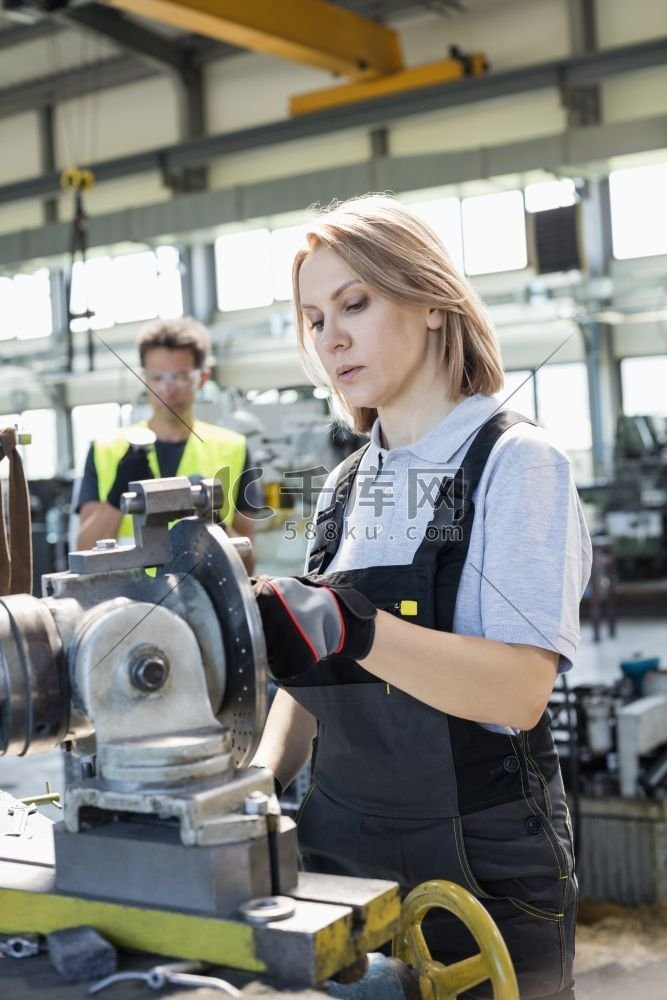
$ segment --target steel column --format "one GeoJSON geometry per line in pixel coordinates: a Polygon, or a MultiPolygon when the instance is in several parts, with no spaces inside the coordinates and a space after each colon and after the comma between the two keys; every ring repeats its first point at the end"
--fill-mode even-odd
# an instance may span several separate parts
{"type": "MultiPolygon", "coordinates": [[[[596,0],[568,0],[568,10],[571,40],[573,52],[578,55],[595,52],[598,47],[598,37],[596,13],[596,0]]],[[[573,127],[600,123],[602,119],[601,108],[601,91],[598,83],[568,87],[564,85],[562,89],[562,101],[568,112],[568,124],[573,127]]]]}
{"type": "MultiPolygon", "coordinates": [[[[607,477],[613,474],[613,453],[617,418],[621,408],[621,400],[619,390],[618,363],[614,356],[612,327],[593,319],[580,324],[584,341],[589,391],[594,473],[596,477],[607,477]]],[[[612,255],[611,228],[611,217],[608,179],[589,183],[583,203],[584,242],[588,260],[588,267],[591,277],[603,280],[608,277],[612,255]]]]}
{"type": "Polygon", "coordinates": [[[192,315],[206,325],[210,324],[217,309],[216,271],[214,245],[207,243],[197,243],[181,249],[181,259],[184,267],[183,286],[184,311],[192,315]]]}

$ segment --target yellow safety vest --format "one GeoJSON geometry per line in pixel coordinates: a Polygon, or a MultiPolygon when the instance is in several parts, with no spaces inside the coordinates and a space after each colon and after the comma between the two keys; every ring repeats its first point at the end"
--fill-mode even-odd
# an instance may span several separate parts
{"type": "MultiPolygon", "coordinates": [[[[246,441],[244,436],[228,429],[196,420],[187,439],[176,473],[180,476],[200,475],[205,478],[216,478],[221,482],[224,492],[223,506],[219,513],[225,523],[231,524],[236,513],[235,503],[246,458],[246,441]]],[[[120,433],[109,439],[93,442],[93,454],[98,484],[98,494],[101,500],[105,499],[115,479],[118,465],[128,448],[127,431],[120,433]]],[[[118,538],[133,538],[132,516],[124,516],[119,527],[118,538]]],[[[148,453],[149,465],[155,477],[161,477],[154,446],[148,453]]],[[[140,426],[148,426],[144,421],[140,426]]]]}

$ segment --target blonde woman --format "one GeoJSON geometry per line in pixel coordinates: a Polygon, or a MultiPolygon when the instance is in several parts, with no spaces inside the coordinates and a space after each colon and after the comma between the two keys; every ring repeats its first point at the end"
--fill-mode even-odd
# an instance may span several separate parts
{"type": "MultiPolygon", "coordinates": [[[[328,385],[354,428],[369,435],[369,444],[332,472],[320,499],[306,577],[260,580],[256,587],[273,675],[280,685],[255,762],[268,767],[285,787],[317,747],[312,784],[299,816],[299,843],[305,869],[397,880],[404,891],[430,878],[452,879],[474,893],[497,921],[515,963],[522,998],[573,997],[572,967],[577,894],[569,818],[556,754],[545,710],[557,673],[570,668],[579,638],[578,607],[590,571],[590,544],[566,456],[547,442],[541,430],[499,403],[503,377],[497,341],[478,296],[453,266],[437,236],[406,207],[385,196],[367,196],[338,205],[314,220],[293,265],[297,334],[308,368],[328,385]]],[[[427,918],[424,928],[434,957],[448,964],[475,952],[475,944],[461,923],[442,911],[427,918]]],[[[467,995],[489,997],[488,982],[467,995]]]]}

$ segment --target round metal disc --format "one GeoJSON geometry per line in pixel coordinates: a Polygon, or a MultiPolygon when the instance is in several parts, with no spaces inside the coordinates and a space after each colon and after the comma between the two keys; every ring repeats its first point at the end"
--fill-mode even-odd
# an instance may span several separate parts
{"type": "Polygon", "coordinates": [[[170,530],[174,559],[160,569],[160,574],[190,575],[203,587],[214,607],[220,627],[225,651],[226,675],[224,695],[220,706],[213,706],[217,717],[232,733],[232,754],[235,766],[240,767],[252,758],[262,733],[267,713],[267,656],[260,616],[248,577],[238,554],[221,527],[210,525],[193,518],[186,518],[177,522],[170,530]]]}
{"type": "Polygon", "coordinates": [[[57,746],[66,735],[69,716],[69,681],[60,637],[51,614],[39,599],[23,593],[0,599],[0,754],[20,755],[44,752],[57,746]]]}

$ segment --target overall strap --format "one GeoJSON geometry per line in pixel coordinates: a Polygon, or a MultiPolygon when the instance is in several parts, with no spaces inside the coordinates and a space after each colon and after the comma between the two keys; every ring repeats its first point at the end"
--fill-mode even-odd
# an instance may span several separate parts
{"type": "Polygon", "coordinates": [[[534,421],[516,412],[503,410],[495,413],[482,425],[466,454],[462,464],[466,480],[472,484],[471,493],[477,487],[491,450],[499,438],[509,429],[516,424],[524,422],[535,426],[534,421]]]}
{"type": "Polygon", "coordinates": [[[535,425],[533,421],[518,413],[503,410],[495,413],[481,426],[474,438],[460,466],[453,475],[445,475],[440,484],[432,518],[427,527],[425,535],[415,555],[413,564],[430,562],[437,556],[443,558],[445,550],[455,543],[461,568],[469,545],[471,522],[468,516],[472,506],[472,497],[478,485],[490,453],[499,438],[514,425],[524,422],[535,425]]]}
{"type": "Polygon", "coordinates": [[[354,480],[362,458],[370,444],[366,444],[349,456],[341,464],[331,504],[317,514],[315,528],[315,537],[309,554],[308,573],[324,573],[336,554],[342,535],[345,511],[354,480]]]}

